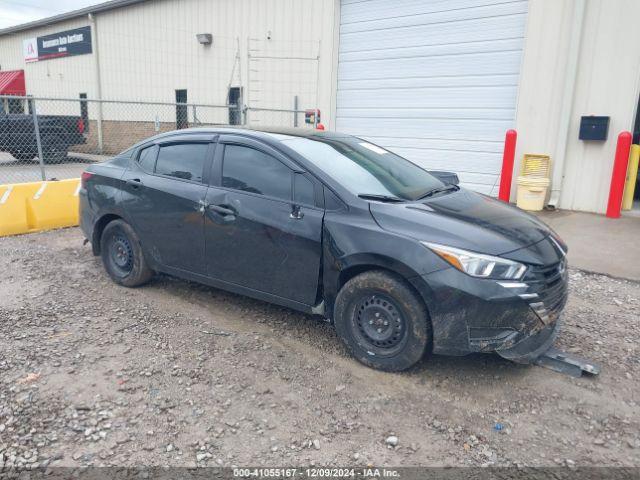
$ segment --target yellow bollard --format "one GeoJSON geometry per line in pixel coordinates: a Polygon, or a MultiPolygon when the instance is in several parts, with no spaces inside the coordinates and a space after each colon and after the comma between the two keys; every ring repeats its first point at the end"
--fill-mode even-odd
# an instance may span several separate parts
{"type": "Polygon", "coordinates": [[[640,145],[633,144],[631,147],[628,165],[627,174],[623,196],[622,210],[629,210],[632,208],[635,189],[638,172],[640,156],[640,145]]]}

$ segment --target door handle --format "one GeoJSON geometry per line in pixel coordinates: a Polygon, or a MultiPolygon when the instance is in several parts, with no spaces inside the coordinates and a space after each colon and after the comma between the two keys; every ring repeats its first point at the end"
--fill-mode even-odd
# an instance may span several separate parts
{"type": "Polygon", "coordinates": [[[236,211],[232,208],[227,205],[219,205],[209,204],[208,209],[212,211],[217,213],[223,217],[223,223],[229,223],[235,221],[236,217],[236,211]]]}
{"type": "Polygon", "coordinates": [[[236,212],[232,209],[227,206],[210,204],[208,207],[211,210],[222,215],[223,216],[235,215],[236,212]]]}
{"type": "Polygon", "coordinates": [[[130,186],[135,189],[136,189],[143,185],[140,179],[138,178],[134,178],[132,179],[128,179],[125,181],[126,185],[130,186]]]}

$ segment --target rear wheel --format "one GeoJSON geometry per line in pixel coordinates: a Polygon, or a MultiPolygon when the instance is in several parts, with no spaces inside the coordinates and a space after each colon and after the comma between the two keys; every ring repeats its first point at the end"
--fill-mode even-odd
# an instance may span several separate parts
{"type": "Polygon", "coordinates": [[[16,160],[21,161],[26,161],[31,160],[36,156],[32,153],[24,152],[10,152],[11,154],[16,160]]]}
{"type": "Polygon", "coordinates": [[[53,164],[62,163],[66,161],[68,154],[68,147],[64,147],[51,147],[43,153],[44,159],[44,163],[53,164]]]}
{"type": "Polygon", "coordinates": [[[127,287],[135,287],[145,284],[151,279],[153,272],[148,266],[144,257],[139,240],[132,227],[122,220],[114,220],[105,227],[101,237],[101,257],[106,271],[115,282],[127,287]]]}
{"type": "Polygon", "coordinates": [[[337,296],[334,317],[336,330],[355,358],[368,366],[385,371],[401,371],[409,368],[422,359],[428,348],[431,337],[430,325],[426,309],[422,301],[406,282],[397,276],[384,271],[369,271],[352,278],[342,288],[337,296]]]}

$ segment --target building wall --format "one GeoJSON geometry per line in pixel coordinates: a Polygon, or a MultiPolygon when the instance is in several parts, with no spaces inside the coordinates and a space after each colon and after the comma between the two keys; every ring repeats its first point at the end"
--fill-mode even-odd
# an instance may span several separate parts
{"type": "MultiPolygon", "coordinates": [[[[223,105],[227,103],[228,86],[242,86],[246,101],[253,106],[284,108],[293,108],[294,96],[299,96],[299,108],[318,108],[328,113],[331,107],[333,56],[334,18],[337,0],[156,0],[95,14],[94,32],[97,42],[103,99],[175,102],[175,89],[188,89],[188,102],[223,105]],[[195,40],[196,33],[212,33],[214,45],[202,46],[195,40]]],[[[24,64],[22,57],[22,39],[91,24],[89,17],[85,17],[0,37],[0,66],[3,70],[24,69],[28,93],[37,96],[77,98],[79,93],[86,92],[90,98],[97,98],[97,89],[94,60],[96,45],[93,54],[24,64]]],[[[266,114],[256,114],[254,120],[268,122],[266,114]]]]}
{"type": "Polygon", "coordinates": [[[87,93],[89,97],[95,97],[95,72],[92,55],[82,55],[61,59],[56,59],[26,64],[23,58],[23,40],[37,36],[41,36],[88,25],[87,17],[73,19],[35,29],[0,36],[0,69],[4,71],[21,69],[25,70],[25,80],[28,95],[64,98],[77,98],[80,92],[87,93]]]}
{"type": "MultiPolygon", "coordinates": [[[[188,102],[224,105],[229,85],[243,87],[246,102],[252,106],[292,108],[294,95],[299,97],[299,108],[321,108],[326,127],[335,128],[340,0],[156,0],[97,14],[95,20],[103,98],[174,102],[176,89],[188,89],[188,102]],[[195,33],[213,33],[213,46],[205,47],[195,41],[195,33]]],[[[635,27],[640,14],[640,3],[636,0],[529,0],[525,41],[518,93],[516,124],[518,135],[516,177],[523,153],[549,154],[554,166],[550,202],[560,208],[600,212],[605,212],[617,133],[632,128],[640,87],[640,29],[635,27]],[[578,141],[580,115],[609,115],[611,119],[608,141],[599,143],[578,141]]],[[[0,37],[0,66],[2,70],[24,69],[29,95],[77,98],[81,91],[96,99],[95,54],[25,64],[22,57],[22,39],[91,24],[89,18],[83,17],[0,37]]],[[[157,115],[152,107],[121,106],[104,107],[104,121],[117,119],[165,122],[176,114],[169,109],[157,115]]],[[[224,122],[227,109],[199,109],[198,114],[207,123],[224,122]]],[[[285,117],[271,113],[253,113],[251,120],[257,124],[285,124],[285,117]]],[[[76,103],[63,107],[52,103],[48,113],[66,113],[66,108],[77,109],[76,103]]],[[[95,118],[94,109],[90,105],[90,117],[95,118]]],[[[515,200],[516,181],[511,192],[515,200]]]]}
{"type": "MultiPolygon", "coordinates": [[[[554,167],[551,202],[560,208],[605,213],[617,136],[620,131],[632,129],[638,101],[640,76],[640,30],[636,26],[640,13],[640,2],[633,0],[530,0],[527,33],[523,62],[517,112],[518,141],[516,175],[519,170],[519,161],[524,153],[538,153],[551,155],[554,167]],[[604,142],[586,142],[578,139],[579,122],[582,115],[606,115],[611,116],[608,139],[604,142]]],[[[516,186],[514,181],[512,192],[514,198],[516,186]]]]}

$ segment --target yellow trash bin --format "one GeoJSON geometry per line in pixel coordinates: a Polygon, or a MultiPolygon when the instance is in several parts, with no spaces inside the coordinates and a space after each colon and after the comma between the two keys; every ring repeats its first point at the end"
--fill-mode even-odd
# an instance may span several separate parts
{"type": "Polygon", "coordinates": [[[544,208],[544,204],[550,183],[549,178],[539,178],[535,177],[519,176],[517,179],[517,206],[523,210],[534,211],[540,211],[544,208]]]}

